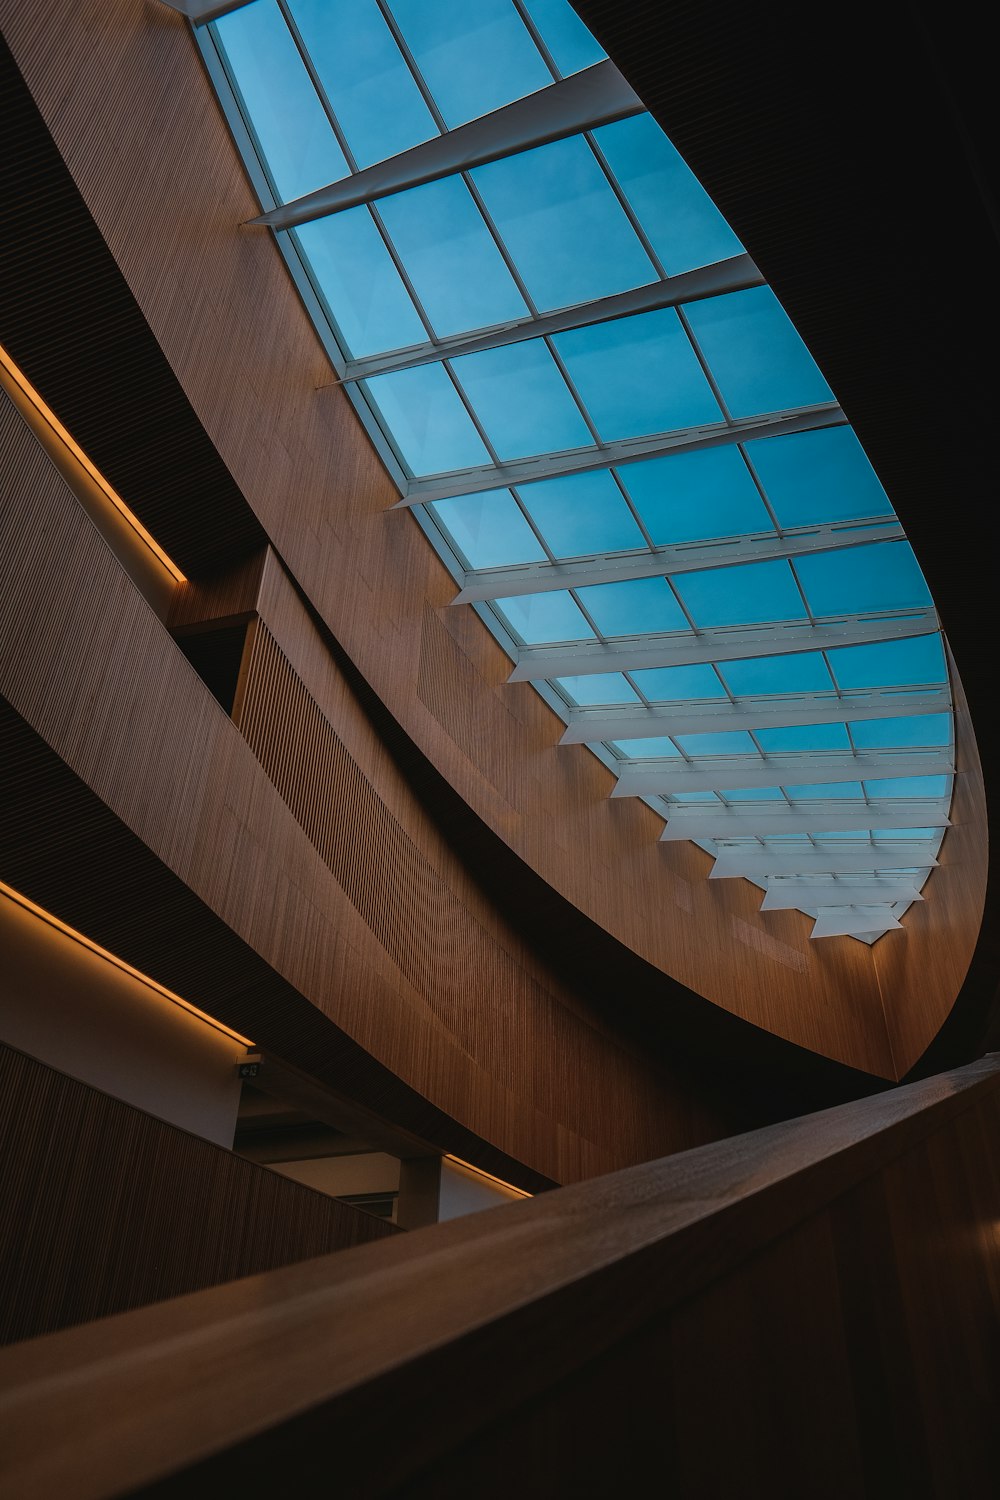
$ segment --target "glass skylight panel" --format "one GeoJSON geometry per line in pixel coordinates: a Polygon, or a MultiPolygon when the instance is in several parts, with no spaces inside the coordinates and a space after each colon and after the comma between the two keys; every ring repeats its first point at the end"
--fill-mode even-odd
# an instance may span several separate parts
{"type": "Polygon", "coordinates": [[[774,560],[680,574],[674,581],[675,587],[698,627],[703,628],[806,619],[806,613],[787,560],[774,560]]]}
{"type": "Polygon", "coordinates": [[[716,700],[725,698],[726,694],[713,668],[707,665],[684,666],[641,670],[632,674],[636,686],[652,702],[679,702],[687,700],[716,700]]]}
{"type": "Polygon", "coordinates": [[[521,487],[519,495],[555,556],[565,558],[645,548],[645,541],[610,472],[604,470],[546,480],[521,487]]]}
{"type": "Polygon", "coordinates": [[[767,754],[800,752],[849,751],[851,746],[846,727],[843,723],[793,726],[782,728],[756,730],[756,737],[761,748],[767,754]]]}
{"type": "Polygon", "coordinates": [[[499,598],[493,602],[498,613],[526,645],[551,644],[593,639],[594,634],[581,611],[568,591],[554,591],[531,595],[499,598]]]}
{"type": "Polygon", "coordinates": [[[534,339],[457,358],[451,364],[501,460],[510,460],[559,449],[589,446],[594,440],[568,387],[543,340],[534,339]]]}
{"type": "Polygon", "coordinates": [[[681,792],[672,794],[669,800],[670,804],[676,804],[715,803],[717,811],[719,806],[719,799],[715,792],[709,791],[698,791],[694,792],[681,792]]]}
{"type": "Polygon", "coordinates": [[[913,686],[946,683],[947,677],[942,638],[937,632],[893,641],[832,649],[828,653],[828,661],[841,690],[862,690],[887,686],[913,686]]]}
{"type": "Polygon", "coordinates": [[[796,693],[832,692],[834,685],[822,654],[818,652],[803,652],[736,660],[720,663],[719,670],[732,693],[737,696],[765,696],[796,693]]]}
{"type": "Polygon", "coordinates": [[[657,274],[584,137],[575,136],[474,168],[471,175],[538,309],[553,309],[605,296],[654,281],[657,274]]]}
{"type": "Polygon", "coordinates": [[[813,614],[817,616],[924,608],[931,604],[931,597],[909,543],[898,541],[867,545],[796,558],[795,568],[813,614]]]}
{"type": "Polygon", "coordinates": [[[604,441],[720,422],[720,409],[674,309],[662,310],[565,332],[553,340],[604,441]]]}
{"type": "Polygon", "coordinates": [[[360,168],[394,155],[438,133],[436,125],[375,1],[369,0],[285,0],[329,100],[333,102],[339,124],[360,168]]]}
{"type": "Polygon", "coordinates": [[[286,202],[347,175],[349,170],[328,117],[309,76],[302,58],[274,0],[257,0],[214,21],[213,28],[239,90],[279,199],[286,202]]]}
{"type": "Polygon", "coordinates": [[[604,60],[606,54],[572,8],[568,0],[525,0],[524,6],[563,77],[604,60]]]}
{"type": "Polygon", "coordinates": [[[646,760],[680,759],[680,752],[674,743],[668,737],[654,737],[656,738],[619,740],[612,742],[612,748],[625,759],[646,760]]]}
{"type": "Polygon", "coordinates": [[[647,578],[592,586],[578,589],[579,598],[601,632],[607,636],[632,636],[650,633],[689,631],[690,627],[665,578],[647,578]]]}
{"type": "Polygon", "coordinates": [[[367,207],[362,206],[306,223],[293,232],[341,337],[345,353],[355,358],[426,341],[426,331],[367,207]]]}
{"type": "Polygon", "coordinates": [[[528,309],[463,179],[453,176],[378,200],[380,214],[417,294],[439,337],[526,317],[528,309]]]}
{"type": "Polygon", "coordinates": [[[739,802],[783,802],[785,799],[780,789],[771,787],[745,788],[736,788],[723,790],[720,795],[728,801],[739,802]]]}
{"type": "Polygon", "coordinates": [[[890,799],[895,798],[913,800],[943,799],[948,795],[950,778],[944,774],[931,776],[907,776],[870,780],[865,781],[864,785],[867,795],[874,799],[890,799]]]}
{"type": "Polygon", "coordinates": [[[594,138],[606,158],[669,277],[741,254],[744,248],[653,117],[647,113],[606,125],[594,132],[594,138]]]}
{"type": "Polygon", "coordinates": [[[693,756],[751,755],[760,763],[760,756],[748,731],[727,731],[707,733],[679,734],[675,736],[676,741],[685,754],[693,756]]]}
{"type": "MultiPolygon", "coordinates": [[[[864,815],[866,806],[861,782],[833,782],[835,783],[786,784],[784,790],[787,797],[793,801],[826,801],[830,800],[849,801],[857,801],[862,804],[858,810],[859,828],[865,828],[864,815]]],[[[803,769],[808,769],[808,761],[803,761],[803,769]]],[[[831,836],[825,833],[824,837],[831,836]]]]}
{"type": "Polygon", "coordinates": [[[449,129],[494,110],[552,83],[552,77],[522,21],[509,0],[433,0],[392,0],[391,8],[404,39],[449,129]]]}
{"type": "Polygon", "coordinates": [[[738,448],[734,444],[689,452],[683,452],[622,467],[621,478],[655,544],[664,545],[756,533],[774,532],[773,524],[738,448]]]}
{"type": "Polygon", "coordinates": [[[760,287],[688,304],[684,311],[733,417],[747,416],[831,401],[833,394],[801,339],[769,287],[760,287]]]}
{"type": "Polygon", "coordinates": [[[364,382],[398,448],[403,460],[415,475],[425,475],[489,463],[489,455],[445,370],[435,363],[378,376],[364,382]]]}
{"type": "Polygon", "coordinates": [[[545,553],[509,490],[497,490],[432,502],[427,508],[434,516],[467,566],[474,569],[499,567],[545,560],[545,553]]]}
{"type": "Polygon", "coordinates": [[[850,426],[840,426],[753,441],[747,445],[747,454],[754,464],[781,527],[787,528],[893,514],[891,505],[861,445],[850,426]]]}
{"type": "Polygon", "coordinates": [[[849,725],[857,749],[901,748],[915,746],[946,748],[952,743],[952,717],[950,712],[857,722],[849,725]]]}
{"type": "Polygon", "coordinates": [[[580,676],[571,676],[554,679],[554,685],[577,705],[582,707],[624,705],[636,705],[640,700],[621,672],[580,676]]]}

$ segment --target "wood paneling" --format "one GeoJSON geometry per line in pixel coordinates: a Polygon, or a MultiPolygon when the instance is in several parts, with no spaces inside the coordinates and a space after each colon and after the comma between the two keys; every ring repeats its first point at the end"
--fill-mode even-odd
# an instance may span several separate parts
{"type": "Polygon", "coordinates": [[[392,1235],[395,1227],[183,1131],[5,1046],[0,1046],[0,1200],[0,1343],[20,1340],[392,1235]]]}
{"type": "Polygon", "coordinates": [[[227,1486],[248,1494],[321,1491],[336,1454],[337,1482],[349,1494],[425,1497],[644,1493],[657,1483],[681,1496],[816,1497],[845,1500],[897,1494],[983,1500],[995,1491],[996,1312],[1000,1306],[1000,1168],[988,1145],[1000,1124],[1000,1062],[992,1057],[949,1075],[592,1182],[173,1302],[0,1354],[10,1438],[7,1478],[19,1496],[189,1495],[227,1486]]]}
{"type": "Polygon", "coordinates": [[[61,0],[29,25],[12,5],[0,7],[9,40],[81,192],[199,417],[293,575],[348,655],[403,729],[484,822],[539,876],[612,938],[666,976],[766,1030],[866,1071],[891,1077],[892,1060],[872,956],[852,940],[809,943],[810,920],[795,912],[759,914],[760,893],[746,882],[707,882],[708,857],[692,846],[658,844],[659,821],[645,806],[607,799],[611,776],[585,749],[557,746],[559,723],[528,685],[506,686],[509,663],[470,609],[449,609],[453,586],[410,518],[390,509],[394,494],[342,392],[329,387],[331,372],[267,234],[242,227],[256,207],[190,41],[179,19],[129,0],[69,6],[61,0]],[[111,144],[119,171],[106,171],[111,144]]]}

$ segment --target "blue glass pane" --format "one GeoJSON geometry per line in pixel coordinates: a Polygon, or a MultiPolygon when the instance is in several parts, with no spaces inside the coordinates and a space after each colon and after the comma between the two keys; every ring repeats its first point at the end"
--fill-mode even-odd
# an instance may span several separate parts
{"type": "Polygon", "coordinates": [[[649,669],[635,672],[633,676],[635,683],[651,702],[664,702],[697,699],[709,700],[725,698],[725,693],[713,668],[704,664],[669,668],[649,669]]]}
{"type": "Polygon", "coordinates": [[[520,496],[556,557],[573,557],[616,551],[645,548],[644,539],[609,471],[597,471],[592,473],[568,476],[520,487],[520,496]]]}
{"type": "Polygon", "coordinates": [[[804,725],[772,729],[757,730],[757,738],[762,750],[768,753],[847,750],[851,748],[845,725],[841,723],[820,725],[804,725]]]}
{"type": "Polygon", "coordinates": [[[508,460],[544,452],[592,445],[593,439],[578,407],[543,340],[531,340],[458,358],[451,364],[500,458],[508,460]]]}
{"type": "Polygon", "coordinates": [[[532,596],[499,598],[495,602],[497,610],[526,644],[539,644],[574,641],[595,638],[580,609],[567,591],[556,591],[532,596]]]}
{"type": "Polygon", "coordinates": [[[590,32],[573,10],[568,0],[530,0],[526,7],[544,42],[562,75],[567,76],[604,59],[606,55],[590,32]]]}
{"type": "Polygon", "coordinates": [[[745,730],[725,732],[688,734],[675,736],[676,741],[686,754],[693,756],[709,756],[739,754],[751,755],[758,765],[763,764],[750,735],[745,730]]]}
{"type": "Polygon", "coordinates": [[[699,792],[673,793],[669,799],[671,804],[719,803],[719,799],[714,792],[698,791],[699,792]]]}
{"type": "Polygon", "coordinates": [[[552,83],[551,75],[510,0],[441,0],[392,0],[391,7],[405,40],[450,129],[552,83]]]}
{"type": "Polygon", "coordinates": [[[291,12],[359,168],[388,157],[437,134],[437,127],[374,0],[350,0],[350,5],[326,0],[288,0],[291,12]]]}
{"type": "Polygon", "coordinates": [[[743,246],[655,120],[647,113],[603,127],[595,132],[596,139],[669,276],[697,267],[707,265],[742,253],[743,246]]]}
{"type": "Polygon", "coordinates": [[[587,587],[578,591],[580,600],[605,636],[627,636],[653,632],[685,631],[690,627],[664,578],[649,578],[587,587]]]}
{"type": "Polygon", "coordinates": [[[780,525],[786,528],[850,519],[892,514],[892,507],[852,428],[844,426],[750,442],[747,447],[780,525]]]}
{"type": "Polygon", "coordinates": [[[525,317],[528,310],[469,191],[460,177],[451,177],[379,200],[379,211],[416,292],[439,336],[525,317]]]}
{"type": "Polygon", "coordinates": [[[738,660],[720,663],[719,669],[731,692],[737,696],[744,696],[832,691],[833,684],[822,654],[817,652],[804,652],[771,657],[738,660]]]}
{"type": "Polygon", "coordinates": [[[657,275],[584,137],[576,136],[475,168],[472,175],[529,291],[540,309],[552,309],[595,298],[651,282],[657,275]]]}
{"type": "Polygon", "coordinates": [[[583,676],[572,676],[554,679],[555,685],[563,690],[578,706],[604,706],[620,704],[632,705],[640,701],[621,672],[583,676]]]}
{"type": "Polygon", "coordinates": [[[654,541],[659,545],[774,531],[773,525],[741,454],[736,446],[724,446],[638,462],[621,468],[621,477],[654,541]]]}
{"type": "Polygon", "coordinates": [[[470,568],[490,568],[545,560],[545,553],[509,491],[498,490],[437,501],[426,507],[440,523],[470,568]]]}
{"type": "Polygon", "coordinates": [[[554,341],[603,439],[608,441],[719,421],[721,412],[676,314],[671,308],[559,334],[554,341]]]}
{"type": "MultiPolygon", "coordinates": [[[[793,800],[811,801],[822,800],[860,800],[863,796],[861,782],[846,782],[844,783],[830,783],[787,785],[784,789],[788,797],[793,800]]],[[[863,820],[864,806],[859,811],[859,829],[866,826],[863,820]]]]}
{"type": "Polygon", "coordinates": [[[612,747],[626,758],[639,760],[646,759],[680,759],[680,752],[670,739],[665,737],[655,737],[647,739],[626,739],[612,742],[612,747]]]}
{"type": "Polygon", "coordinates": [[[415,475],[425,475],[489,463],[489,456],[446,372],[440,365],[431,364],[379,376],[360,384],[365,386],[383,416],[405,462],[415,475]]]}
{"type": "Polygon", "coordinates": [[[685,307],[685,311],[708,364],[734,417],[785,409],[832,400],[831,391],[801,339],[769,288],[763,287],[709,299],[685,307]]]}
{"type": "Polygon", "coordinates": [[[213,29],[222,46],[261,147],[279,198],[285,202],[347,175],[348,168],[322,104],[317,95],[296,46],[273,0],[257,0],[213,23],[213,29]]]}
{"type": "Polygon", "coordinates": [[[307,223],[294,231],[318,287],[342,335],[346,353],[358,357],[426,341],[427,334],[367,208],[363,206],[307,223]]]}
{"type": "Polygon", "coordinates": [[[894,641],[834,649],[827,654],[839,687],[843,690],[859,690],[883,686],[929,685],[947,682],[947,676],[941,635],[936,633],[894,641]]]}
{"type": "Polygon", "coordinates": [[[931,604],[930,595],[909,543],[900,541],[859,547],[797,558],[795,568],[812,611],[817,616],[925,607],[931,604]]]}
{"type": "Polygon", "coordinates": [[[886,842],[896,842],[904,840],[913,840],[930,841],[940,837],[942,830],[939,826],[926,828],[884,829],[874,831],[873,835],[876,843],[880,845],[886,842]]]}
{"type": "Polygon", "coordinates": [[[764,787],[762,788],[740,788],[723,790],[722,795],[726,800],[736,802],[772,802],[785,800],[780,788],[764,787]]]}
{"type": "Polygon", "coordinates": [[[880,720],[853,722],[849,726],[857,749],[920,746],[943,748],[952,743],[952,715],[941,713],[880,720]]]}
{"type": "Polygon", "coordinates": [[[674,580],[676,589],[698,627],[705,627],[803,619],[805,612],[787,560],[777,560],[680,574],[674,580]]]}
{"type": "Polygon", "coordinates": [[[915,776],[870,780],[865,782],[865,790],[870,798],[943,799],[948,795],[950,778],[944,774],[937,776],[915,776]]]}

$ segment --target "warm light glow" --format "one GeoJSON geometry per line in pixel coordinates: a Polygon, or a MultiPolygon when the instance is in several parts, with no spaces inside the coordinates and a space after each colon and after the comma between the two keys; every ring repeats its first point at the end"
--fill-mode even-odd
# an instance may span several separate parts
{"type": "Polygon", "coordinates": [[[447,1152],[444,1156],[444,1160],[450,1162],[483,1181],[497,1186],[517,1197],[530,1199],[533,1195],[447,1152]]]}
{"type": "Polygon", "coordinates": [[[225,1035],[249,1048],[254,1045],[249,1039],[236,1032],[171,991],[41,907],[19,892],[0,881],[0,895],[7,897],[34,916],[41,919],[57,931],[75,941],[102,959],[164,998],[225,1035]]]}
{"type": "Polygon", "coordinates": [[[175,581],[182,583],[187,581],[185,576],[161,548],[104,477],[96,468],[4,349],[0,345],[0,364],[34,409],[37,414],[72,458],[98,487],[160,564],[175,581]]]}

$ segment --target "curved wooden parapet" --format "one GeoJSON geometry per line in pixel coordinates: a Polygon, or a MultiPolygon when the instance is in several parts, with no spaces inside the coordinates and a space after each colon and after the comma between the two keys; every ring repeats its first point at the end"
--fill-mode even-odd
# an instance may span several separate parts
{"type": "Polygon", "coordinates": [[[118,1495],[285,1494],[540,1496],[633,1494],[657,1472],[670,1494],[712,1496],[988,1495],[995,1372],[993,1343],[1000,1262],[1000,1169],[989,1147],[1000,1121],[1000,1058],[994,1056],[924,1082],[462,1220],[210,1290],[14,1348],[1,1355],[8,1492],[22,1500],[91,1500],[118,1495]]]}

